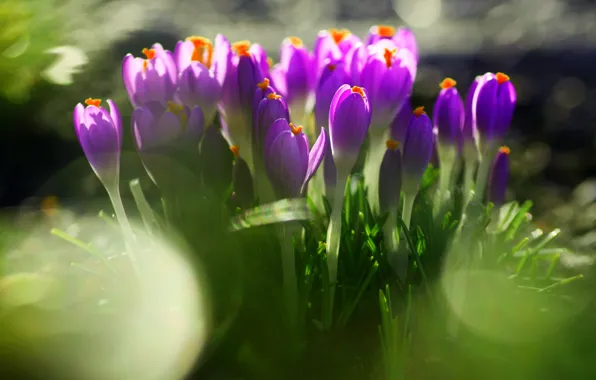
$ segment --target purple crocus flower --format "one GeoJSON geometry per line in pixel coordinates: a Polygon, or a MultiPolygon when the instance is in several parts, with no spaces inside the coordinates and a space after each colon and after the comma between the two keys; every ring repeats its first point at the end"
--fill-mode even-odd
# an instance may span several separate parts
{"type": "Polygon", "coordinates": [[[259,83],[263,81],[264,78],[261,69],[260,63],[256,58],[252,50],[254,45],[252,45],[247,41],[240,41],[233,44],[232,49],[237,53],[238,86],[240,106],[244,115],[244,120],[252,120],[252,107],[255,91],[259,83]]]}
{"type": "Polygon", "coordinates": [[[404,145],[403,158],[403,179],[404,191],[409,194],[417,192],[423,175],[428,165],[431,158],[433,147],[433,130],[431,121],[424,111],[424,107],[417,107],[414,111],[407,129],[404,145]]]}
{"type": "Polygon", "coordinates": [[[261,152],[266,137],[271,126],[276,120],[281,119],[290,120],[288,108],[283,98],[279,95],[273,92],[260,101],[255,117],[256,121],[256,129],[254,132],[254,142],[261,152]]]}
{"type": "Polygon", "coordinates": [[[208,69],[211,69],[213,58],[213,43],[207,38],[200,36],[190,36],[184,41],[179,41],[176,45],[173,56],[179,73],[183,71],[193,62],[199,63],[208,69]]]}
{"type": "Polygon", "coordinates": [[[451,78],[446,78],[440,84],[441,90],[436,100],[433,112],[434,129],[437,135],[438,142],[441,146],[450,147],[454,147],[459,150],[460,135],[463,127],[464,119],[464,106],[461,98],[455,86],[457,82],[451,78]]]}
{"type": "Polygon", "coordinates": [[[399,204],[402,181],[402,159],[398,141],[391,139],[386,141],[387,149],[380,166],[379,185],[379,198],[380,210],[382,213],[387,212],[392,208],[397,208],[399,204]]]}
{"type": "Polygon", "coordinates": [[[272,71],[272,75],[276,88],[285,97],[293,119],[303,119],[307,99],[314,86],[314,72],[311,67],[312,65],[312,59],[308,50],[299,37],[288,37],[283,41],[281,46],[280,63],[275,66],[272,71]]]}
{"type": "Polygon", "coordinates": [[[323,129],[309,153],[309,144],[307,136],[302,131],[302,127],[290,123],[285,119],[279,119],[271,125],[265,141],[264,150],[265,163],[268,176],[276,193],[279,198],[295,198],[303,194],[308,183],[318,168],[323,158],[323,154],[327,143],[325,131],[323,129]]]}
{"type": "Polygon", "coordinates": [[[187,106],[182,105],[171,102],[165,107],[157,102],[151,102],[134,110],[131,116],[133,134],[135,138],[136,145],[139,152],[154,152],[170,148],[174,146],[187,146],[193,149],[198,149],[199,142],[204,130],[204,117],[201,108],[196,106],[191,109],[187,106]]]}
{"type": "Polygon", "coordinates": [[[177,95],[177,99],[182,103],[190,107],[199,106],[202,110],[209,125],[213,122],[221,94],[221,88],[213,73],[199,62],[191,62],[180,74],[177,95]]]}
{"type": "MultiPolygon", "coordinates": [[[[497,143],[504,137],[510,125],[512,119],[516,101],[516,91],[508,76],[502,73],[486,73],[479,81],[478,86],[475,92],[472,106],[473,118],[483,145],[488,145],[494,142],[497,143]]],[[[486,146],[480,147],[484,150],[486,146]]]]}
{"type": "Polygon", "coordinates": [[[489,201],[495,203],[495,206],[501,206],[505,201],[507,186],[509,178],[509,159],[510,149],[503,145],[499,150],[494,160],[489,181],[489,201]]]}
{"type": "Polygon", "coordinates": [[[374,45],[379,41],[384,39],[393,41],[398,49],[408,49],[414,56],[416,61],[418,61],[418,48],[416,39],[413,33],[409,28],[401,27],[396,31],[394,27],[386,25],[375,25],[370,28],[367,40],[367,45],[374,45]]]}
{"type": "Polygon", "coordinates": [[[477,131],[475,123],[473,119],[473,103],[474,95],[478,87],[478,85],[482,77],[478,75],[470,86],[466,95],[464,115],[464,122],[462,126],[461,141],[462,151],[466,160],[472,159],[477,160],[477,154],[476,139],[477,131]]]}
{"type": "Polygon", "coordinates": [[[336,166],[340,172],[338,175],[347,176],[356,162],[362,145],[366,136],[371,122],[371,107],[369,101],[367,90],[362,87],[343,85],[336,92],[331,103],[329,113],[329,130],[331,149],[336,166]]]}
{"type": "Polygon", "coordinates": [[[390,135],[392,139],[402,144],[405,140],[406,131],[413,111],[410,98],[408,98],[404,103],[396,115],[390,126],[390,135]]]}
{"type": "Polygon", "coordinates": [[[115,103],[111,99],[106,101],[109,107],[109,111],[102,107],[100,99],[89,99],[85,100],[86,107],[80,103],[74,108],[73,119],[75,131],[85,155],[96,175],[106,186],[118,183],[120,154],[122,143],[122,125],[120,113],[115,103]]]}
{"type": "Polygon", "coordinates": [[[346,29],[333,29],[323,30],[318,33],[315,42],[313,51],[314,55],[314,70],[316,70],[316,76],[315,83],[318,83],[324,67],[330,62],[342,61],[349,51],[357,44],[361,42],[359,38],[346,29]]]}
{"type": "Polygon", "coordinates": [[[315,127],[317,131],[320,127],[327,126],[329,119],[329,110],[335,94],[341,86],[349,82],[348,77],[344,69],[342,62],[338,63],[330,63],[325,66],[318,84],[316,92],[314,112],[315,116],[315,127]]]}
{"type": "Polygon", "coordinates": [[[122,74],[125,86],[132,104],[135,106],[140,106],[148,102],[157,101],[164,104],[171,99],[176,89],[177,79],[178,75],[176,65],[171,53],[163,48],[160,44],[154,44],[150,50],[146,48],[142,51],[146,58],[136,58],[129,54],[124,57],[122,68],[122,74]]]}
{"type": "Polygon", "coordinates": [[[372,111],[372,128],[379,129],[387,129],[399,110],[411,93],[413,84],[416,74],[416,63],[413,56],[407,49],[402,49],[397,51],[394,49],[384,48],[382,49],[373,49],[366,62],[362,70],[359,82],[361,86],[367,89],[370,99],[372,111]]]}
{"type": "Polygon", "coordinates": [[[369,51],[366,45],[358,43],[349,51],[344,60],[346,65],[346,71],[349,77],[349,85],[360,85],[360,81],[361,73],[369,55],[369,51]]]}

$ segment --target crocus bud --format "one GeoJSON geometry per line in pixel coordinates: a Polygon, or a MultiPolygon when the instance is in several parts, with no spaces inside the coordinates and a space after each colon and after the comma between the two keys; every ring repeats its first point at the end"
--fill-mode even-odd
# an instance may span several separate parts
{"type": "Polygon", "coordinates": [[[271,126],[276,120],[281,119],[290,120],[289,115],[288,108],[283,98],[279,95],[275,93],[270,93],[266,98],[262,99],[257,110],[256,117],[256,129],[254,132],[255,141],[254,142],[261,151],[265,140],[265,139],[271,126]]]}
{"type": "Polygon", "coordinates": [[[271,86],[271,82],[269,78],[264,78],[262,82],[258,83],[253,97],[253,103],[252,108],[253,116],[253,128],[255,128],[256,119],[255,118],[257,114],[258,109],[260,102],[270,94],[276,92],[274,88],[271,86]]]}
{"type": "Polygon", "coordinates": [[[312,68],[312,60],[309,52],[300,38],[294,37],[288,37],[283,41],[281,46],[280,63],[273,68],[272,74],[276,87],[286,100],[293,119],[302,119],[304,115],[306,102],[310,92],[314,86],[314,72],[312,68]]]}
{"type": "Polygon", "coordinates": [[[148,102],[155,101],[165,104],[167,101],[172,100],[176,87],[178,74],[175,62],[170,52],[166,50],[159,44],[154,44],[151,49],[142,49],[146,59],[136,58],[128,53],[123,60],[122,71],[123,80],[131,102],[135,106],[140,106],[148,102]]]}
{"type": "Polygon", "coordinates": [[[463,126],[464,118],[464,107],[460,95],[455,87],[456,81],[450,78],[446,78],[440,83],[441,90],[436,100],[433,114],[434,128],[437,133],[438,142],[441,146],[458,148],[460,138],[460,134],[463,126]]]}
{"type": "Polygon", "coordinates": [[[189,107],[198,106],[202,109],[208,124],[213,122],[221,94],[221,88],[213,73],[199,62],[192,62],[180,73],[177,94],[177,98],[180,102],[189,107]]]}
{"type": "Polygon", "coordinates": [[[260,63],[259,63],[251,50],[252,47],[249,41],[240,41],[233,44],[232,47],[237,56],[238,62],[238,86],[240,106],[244,115],[244,121],[250,122],[252,119],[252,106],[255,93],[258,84],[263,81],[264,77],[261,71],[260,63]]]}
{"type": "Polygon", "coordinates": [[[329,113],[329,131],[331,148],[336,167],[340,172],[339,174],[347,176],[356,162],[363,143],[369,128],[371,120],[371,108],[369,103],[367,90],[362,87],[343,85],[336,92],[331,103],[329,113]]]}
{"type": "Polygon", "coordinates": [[[382,49],[373,49],[374,51],[368,58],[362,70],[359,83],[363,87],[367,89],[370,99],[372,112],[372,128],[379,129],[387,129],[399,110],[411,93],[416,73],[416,63],[412,54],[406,49],[398,50],[386,48],[382,49]]]}
{"type": "Polygon", "coordinates": [[[265,140],[264,155],[267,173],[278,198],[292,198],[297,197],[304,193],[306,186],[318,168],[323,158],[326,143],[326,131],[322,130],[310,153],[308,138],[302,131],[302,127],[291,124],[285,119],[278,119],[271,127],[265,140]]]}
{"type": "Polygon", "coordinates": [[[383,213],[389,211],[389,208],[398,207],[400,199],[400,194],[402,182],[402,159],[398,141],[390,139],[386,142],[387,148],[380,167],[379,184],[379,197],[380,211],[383,213]]]}
{"type": "Polygon", "coordinates": [[[334,96],[338,89],[344,84],[348,84],[348,79],[342,63],[330,63],[325,66],[318,84],[316,92],[314,114],[315,112],[315,129],[317,132],[320,127],[327,126],[329,119],[329,112],[331,103],[334,96]]]}
{"type": "Polygon", "coordinates": [[[482,144],[481,149],[484,150],[489,145],[493,143],[498,143],[505,135],[509,127],[511,122],[516,101],[516,94],[515,89],[508,76],[502,73],[493,74],[487,72],[479,81],[478,86],[475,92],[472,106],[473,116],[482,144]]]}
{"type": "Polygon", "coordinates": [[[426,114],[423,107],[417,107],[414,111],[407,129],[404,145],[403,158],[403,188],[406,193],[411,194],[417,192],[423,175],[428,165],[431,158],[433,147],[433,133],[431,120],[426,114]]]}
{"type": "Polygon", "coordinates": [[[489,179],[489,187],[488,200],[497,206],[501,206],[505,201],[506,192],[509,178],[509,159],[510,149],[503,145],[499,150],[493,162],[492,170],[489,179]]]}
{"type": "Polygon", "coordinates": [[[179,41],[176,45],[173,56],[179,73],[183,71],[194,62],[198,63],[208,69],[211,69],[213,58],[213,43],[207,38],[200,36],[190,36],[184,41],[179,41]]]}
{"type": "Polygon", "coordinates": [[[404,103],[396,115],[390,126],[390,135],[392,139],[402,144],[405,140],[406,131],[413,111],[410,98],[408,98],[404,103]]]}
{"type": "Polygon", "coordinates": [[[201,108],[196,106],[191,109],[189,107],[171,102],[165,107],[156,102],[151,102],[134,110],[131,116],[133,133],[137,148],[140,152],[159,151],[175,147],[187,147],[191,149],[197,149],[204,130],[204,117],[201,108]]]}
{"type": "Polygon", "coordinates": [[[466,95],[464,115],[464,122],[462,126],[461,140],[462,150],[464,157],[467,161],[476,160],[478,155],[476,142],[477,132],[473,111],[473,103],[474,95],[478,87],[478,84],[482,76],[477,76],[470,86],[466,95]]]}
{"type": "Polygon", "coordinates": [[[111,100],[106,101],[109,107],[109,111],[100,106],[102,100],[89,98],[85,101],[86,107],[80,103],[74,108],[73,119],[75,131],[85,155],[96,175],[106,186],[118,183],[120,154],[122,142],[122,125],[120,113],[115,103],[111,100]]]}

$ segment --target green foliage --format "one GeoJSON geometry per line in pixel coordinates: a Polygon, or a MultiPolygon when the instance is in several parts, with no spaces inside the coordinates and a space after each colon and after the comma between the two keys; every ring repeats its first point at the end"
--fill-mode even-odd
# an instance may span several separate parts
{"type": "Polygon", "coordinates": [[[61,17],[55,0],[3,0],[0,4],[0,49],[0,95],[16,102],[26,100],[30,89],[34,85],[41,79],[41,73],[55,57],[49,54],[48,50],[59,45],[63,37],[61,17]]]}

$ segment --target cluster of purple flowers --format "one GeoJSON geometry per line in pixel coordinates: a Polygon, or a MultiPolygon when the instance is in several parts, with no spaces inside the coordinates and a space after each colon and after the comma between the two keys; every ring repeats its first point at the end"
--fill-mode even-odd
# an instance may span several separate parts
{"type": "MultiPolygon", "coordinates": [[[[405,27],[373,26],[364,41],[347,30],[330,29],[318,32],[312,52],[298,37],[287,37],[281,44],[280,62],[274,65],[262,46],[244,41],[230,43],[224,35],[217,35],[213,44],[208,38],[194,36],[178,42],[172,53],[158,44],[142,51],[144,57],[125,56],[122,66],[123,81],[134,109],[131,122],[134,139],[139,153],[154,152],[175,145],[197,149],[207,129],[219,124],[233,152],[247,164],[258,190],[262,190],[264,180],[278,198],[302,196],[323,159],[326,183],[330,188],[347,177],[355,164],[367,135],[371,138],[366,164],[372,171],[381,209],[398,203],[400,191],[414,195],[435,148],[438,152],[442,168],[461,158],[470,166],[494,157],[511,121],[516,99],[514,87],[506,75],[489,73],[477,78],[470,87],[464,104],[451,78],[444,79],[433,110],[434,124],[421,107],[413,110],[410,100],[418,62],[418,48],[413,33],[405,27]]],[[[89,162],[102,181],[117,181],[122,135],[121,118],[116,105],[108,99],[109,111],[104,109],[99,99],[88,99],[84,105],[77,104],[74,114],[75,129],[89,162]]],[[[491,199],[501,200],[507,176],[500,172],[491,176],[491,199]]],[[[493,170],[508,171],[501,154],[493,170]]]]}

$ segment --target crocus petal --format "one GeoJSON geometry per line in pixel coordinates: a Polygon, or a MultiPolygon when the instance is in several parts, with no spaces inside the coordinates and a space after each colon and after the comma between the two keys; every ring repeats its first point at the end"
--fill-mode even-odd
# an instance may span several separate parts
{"type": "Polygon", "coordinates": [[[269,130],[266,135],[264,145],[264,157],[272,156],[270,155],[269,150],[273,144],[274,140],[283,132],[290,131],[289,123],[287,119],[277,119],[270,125],[269,130]]]}
{"type": "Polygon", "coordinates": [[[221,34],[218,34],[215,39],[214,55],[213,66],[213,71],[216,78],[222,87],[227,76],[228,68],[231,64],[232,53],[231,46],[227,38],[221,34]]]}
{"type": "Polygon", "coordinates": [[[395,140],[401,144],[403,144],[405,140],[406,131],[413,111],[410,98],[408,98],[402,106],[391,124],[390,129],[390,134],[392,139],[395,140]]]}
{"type": "Polygon", "coordinates": [[[335,94],[340,87],[345,84],[348,84],[348,79],[343,68],[340,64],[337,65],[331,64],[326,66],[321,77],[316,93],[315,104],[315,117],[316,127],[320,127],[327,126],[329,119],[330,107],[335,94]]]}
{"type": "Polygon", "coordinates": [[[338,88],[331,102],[329,110],[329,121],[328,125],[331,126],[333,123],[337,110],[338,104],[344,101],[345,98],[351,94],[351,88],[349,84],[344,84],[338,88]]]}
{"type": "Polygon", "coordinates": [[[181,72],[189,66],[191,62],[191,58],[194,50],[194,46],[191,41],[185,40],[187,41],[178,41],[174,50],[174,59],[177,69],[179,73],[181,72]]]}
{"type": "Polygon", "coordinates": [[[426,114],[412,115],[411,120],[407,129],[404,145],[403,158],[404,185],[408,188],[404,191],[412,191],[417,190],[418,186],[431,158],[434,144],[434,134],[432,128],[432,123],[426,114]]]}
{"type": "Polygon", "coordinates": [[[142,69],[142,60],[134,57],[130,54],[128,54],[123,58],[122,69],[122,75],[124,84],[132,104],[137,105],[134,99],[134,95],[136,92],[136,78],[140,73],[142,69]]]}
{"type": "Polygon", "coordinates": [[[120,112],[117,106],[111,99],[107,99],[106,102],[108,104],[109,108],[109,113],[115,128],[118,134],[119,139],[118,142],[120,147],[121,147],[122,141],[122,121],[120,112]]]}
{"type": "Polygon", "coordinates": [[[191,109],[187,124],[186,131],[186,135],[194,142],[198,143],[200,140],[204,131],[205,125],[205,120],[203,112],[201,108],[197,106],[191,109]]]}
{"type": "Polygon", "coordinates": [[[321,128],[321,132],[314,145],[309,153],[308,160],[308,167],[306,172],[306,176],[303,183],[301,192],[302,191],[314,174],[315,174],[321,163],[325,154],[327,142],[326,133],[325,128],[321,128]]]}
{"type": "Polygon", "coordinates": [[[73,114],[73,121],[77,135],[77,137],[79,133],[79,129],[81,125],[84,112],[85,108],[81,103],[78,103],[75,107],[73,114]]]}
{"type": "Polygon", "coordinates": [[[489,180],[489,187],[488,200],[498,206],[502,205],[504,203],[506,194],[507,186],[509,179],[509,149],[506,147],[501,147],[494,160],[490,177],[489,180]]]}
{"type": "Polygon", "coordinates": [[[455,87],[442,89],[434,106],[433,115],[434,127],[438,134],[438,140],[440,144],[454,146],[458,144],[459,139],[464,120],[464,107],[460,96],[455,87]]]}
{"type": "Polygon", "coordinates": [[[381,212],[387,212],[391,207],[395,207],[399,204],[402,179],[402,157],[399,149],[387,149],[380,166],[379,185],[379,203],[381,212]]]}

